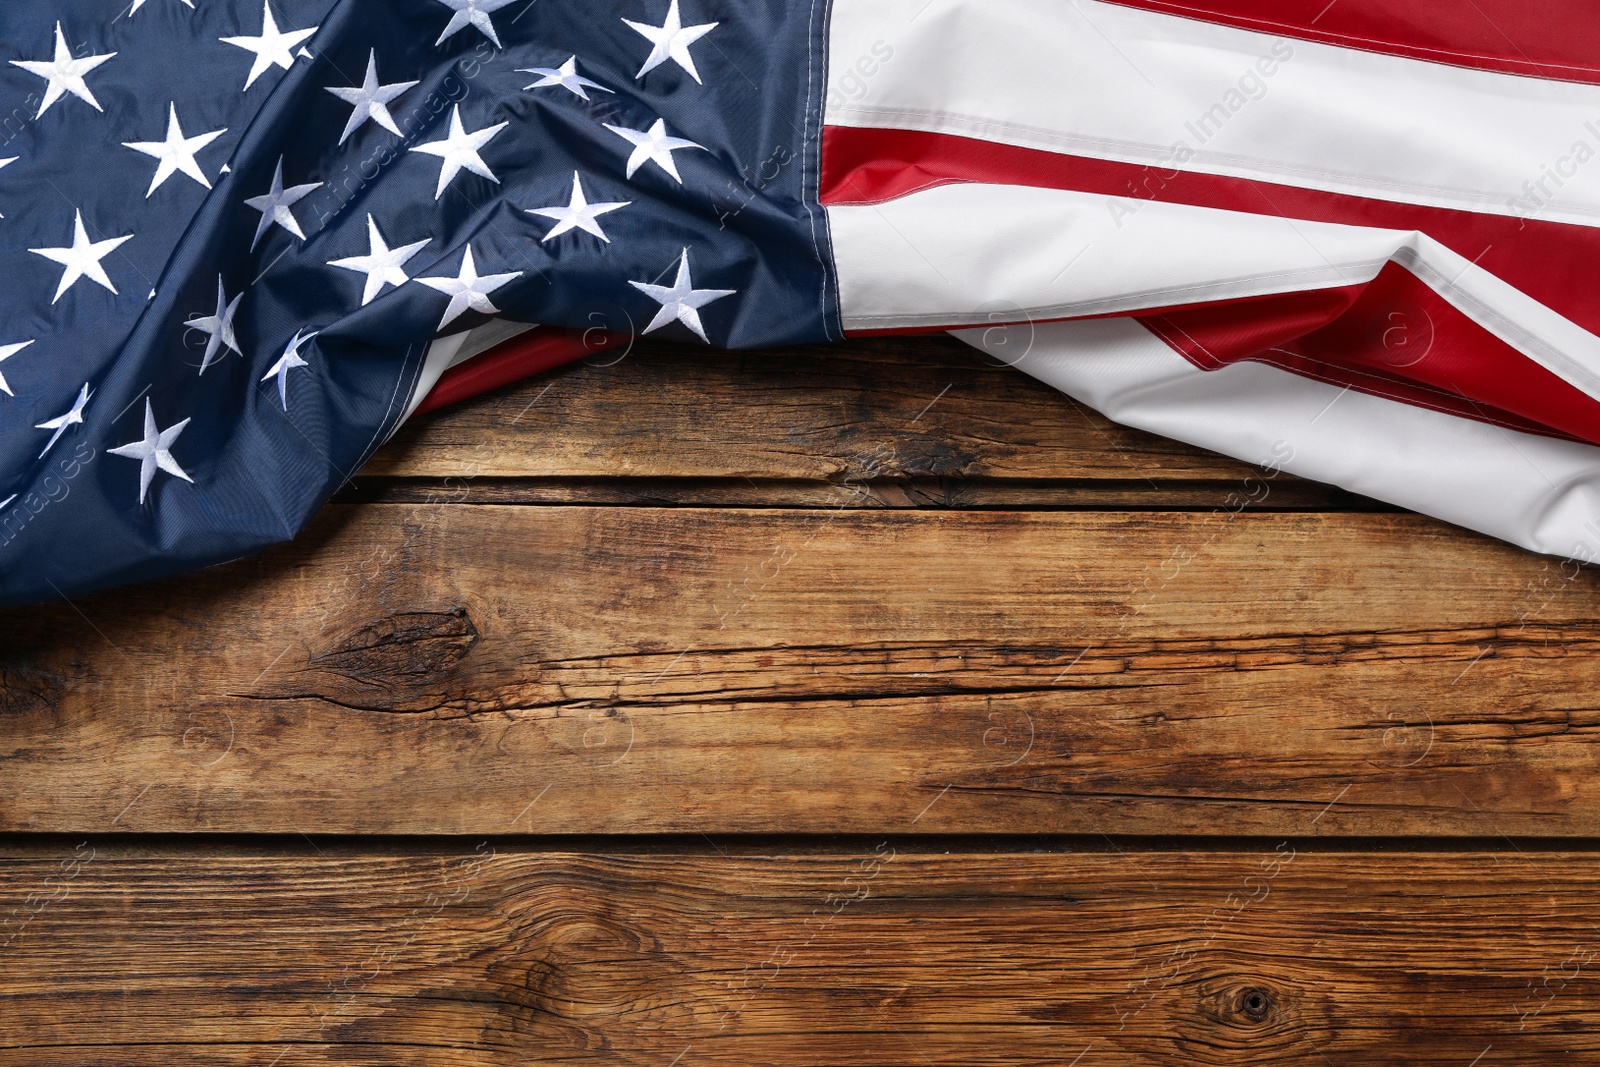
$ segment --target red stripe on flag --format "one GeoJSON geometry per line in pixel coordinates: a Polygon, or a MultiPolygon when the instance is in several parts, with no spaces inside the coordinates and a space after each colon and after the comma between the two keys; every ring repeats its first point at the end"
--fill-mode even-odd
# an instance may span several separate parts
{"type": "Polygon", "coordinates": [[[1591,0],[1338,0],[1211,0],[1202,3],[1185,3],[1180,0],[1108,0],[1119,5],[1350,48],[1465,67],[1558,80],[1600,84],[1600,7],[1591,0]]]}
{"type": "Polygon", "coordinates": [[[552,369],[626,342],[629,336],[591,331],[572,331],[539,326],[446,371],[412,417],[419,416],[552,369]]]}
{"type": "Polygon", "coordinates": [[[1404,268],[1391,263],[1370,284],[1280,295],[1251,302],[1138,317],[1139,321],[1196,365],[1207,370],[1246,360],[1265,363],[1305,376],[1419,406],[1523,431],[1600,443],[1600,404],[1478,325],[1404,268]]]}
{"type": "Polygon", "coordinates": [[[1423,232],[1593,333],[1600,333],[1600,303],[1588,273],[1571,269],[1573,264],[1600,261],[1600,229],[1544,221],[1398,203],[1279,184],[1095,159],[936,133],[830,126],[824,130],[821,193],[825,205],[879,203],[938,185],[965,182],[1018,185],[1095,193],[1108,196],[1107,210],[1138,212],[1141,201],[1157,201],[1322,222],[1423,232]]]}

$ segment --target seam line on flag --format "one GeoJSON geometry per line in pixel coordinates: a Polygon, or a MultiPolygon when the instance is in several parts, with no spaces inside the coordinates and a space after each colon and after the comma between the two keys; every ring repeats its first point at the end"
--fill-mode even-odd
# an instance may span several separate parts
{"type": "MultiPolygon", "coordinates": [[[[1448,278],[1424,257],[1422,252],[1407,245],[1395,252],[1394,261],[1414,274],[1470,318],[1502,340],[1593,398],[1600,399],[1600,373],[1577,355],[1549,342],[1459,284],[1461,278],[1469,276],[1486,278],[1504,285],[1506,289],[1520,296],[1526,296],[1488,272],[1469,263],[1455,279],[1448,278]]],[[[1559,316],[1562,322],[1582,330],[1563,316],[1559,316]]],[[[1540,304],[1550,315],[1559,315],[1554,310],[1540,304]]],[[[1584,338],[1595,338],[1593,334],[1583,330],[1584,338]]]]}

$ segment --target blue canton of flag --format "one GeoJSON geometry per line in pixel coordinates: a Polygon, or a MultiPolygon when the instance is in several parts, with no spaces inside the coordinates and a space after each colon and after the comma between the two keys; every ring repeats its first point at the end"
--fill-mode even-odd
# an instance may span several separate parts
{"type": "Polygon", "coordinates": [[[816,194],[822,64],[817,11],[777,0],[163,0],[81,0],[47,0],[0,11],[0,602],[26,602],[164,575],[236,557],[292,536],[399,424],[439,342],[496,321],[665,335],[741,348],[839,338],[826,226],[816,194]]]}

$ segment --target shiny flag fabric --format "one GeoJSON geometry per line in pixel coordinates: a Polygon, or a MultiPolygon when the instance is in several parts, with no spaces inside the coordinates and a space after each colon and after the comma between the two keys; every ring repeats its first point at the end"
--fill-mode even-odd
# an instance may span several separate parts
{"type": "Polygon", "coordinates": [[[1588,560],[1600,553],[1600,309],[1584,269],[1600,220],[1600,16],[1567,0],[1545,6],[1342,3],[954,0],[538,0],[49,0],[0,11],[0,602],[42,600],[210,565],[291,537],[406,418],[639,333],[741,349],[889,332],[949,331],[1125,422],[1415,508],[1536,550],[1588,560]]]}

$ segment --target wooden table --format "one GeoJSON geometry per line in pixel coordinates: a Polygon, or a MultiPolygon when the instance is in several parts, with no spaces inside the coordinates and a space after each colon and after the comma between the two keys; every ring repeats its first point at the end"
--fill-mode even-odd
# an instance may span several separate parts
{"type": "Polygon", "coordinates": [[[201,575],[0,617],[0,1065],[771,1064],[1534,1064],[1599,1062],[1600,601],[1596,575],[1346,495],[1117,428],[954,341],[922,338],[744,355],[641,343],[409,427],[293,545],[201,575]]]}

